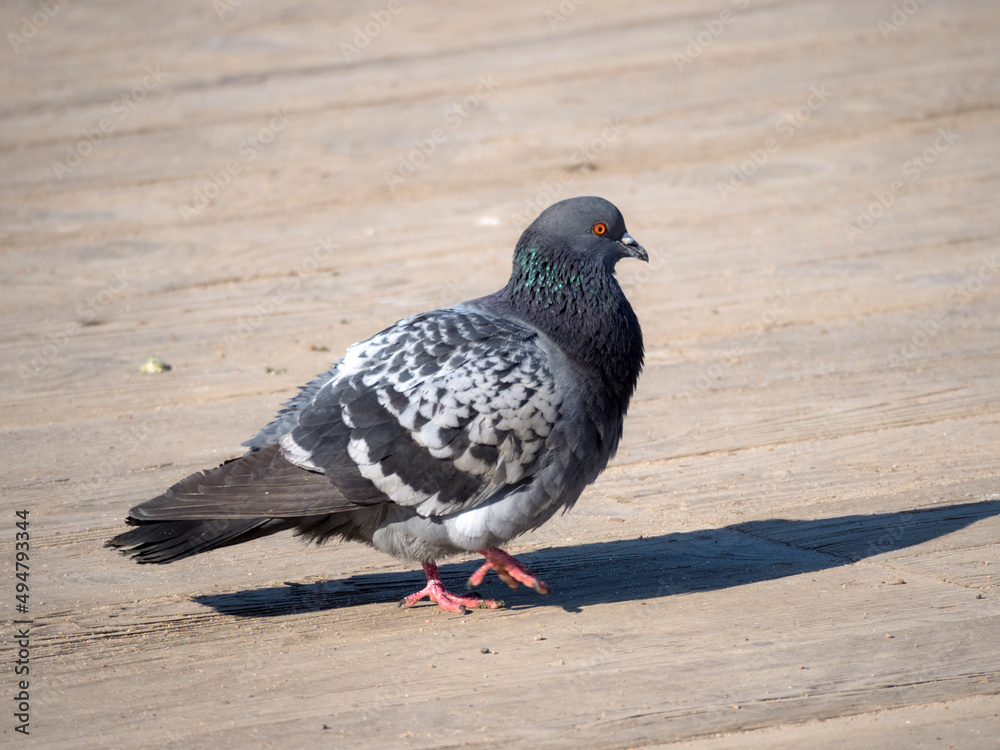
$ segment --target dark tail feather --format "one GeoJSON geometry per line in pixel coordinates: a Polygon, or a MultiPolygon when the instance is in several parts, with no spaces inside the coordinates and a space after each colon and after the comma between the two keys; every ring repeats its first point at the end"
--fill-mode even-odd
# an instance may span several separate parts
{"type": "Polygon", "coordinates": [[[243,520],[258,524],[262,519],[279,518],[295,518],[355,509],[356,505],[348,501],[329,477],[320,472],[304,469],[290,462],[282,455],[280,446],[274,445],[259,451],[251,451],[216,468],[192,474],[174,485],[161,495],[132,508],[129,513],[133,522],[188,520],[211,521],[217,519],[232,521],[243,520]]]}
{"type": "MultiPolygon", "coordinates": [[[[245,542],[285,530],[296,528],[309,539],[321,541],[334,535],[368,542],[386,511],[380,504],[353,504],[325,474],[299,467],[284,458],[279,445],[272,445],[227,462],[214,469],[190,475],[159,496],[132,508],[126,522],[134,528],[110,539],[105,546],[117,547],[140,563],[167,563],[213,549],[245,542]]],[[[373,489],[364,498],[373,498],[373,489]]]]}
{"type": "Polygon", "coordinates": [[[122,553],[131,555],[138,563],[168,563],[209,550],[245,542],[295,527],[302,520],[297,518],[206,519],[202,520],[179,520],[144,522],[129,518],[128,522],[138,526],[107,541],[104,546],[121,548],[122,553]]]}

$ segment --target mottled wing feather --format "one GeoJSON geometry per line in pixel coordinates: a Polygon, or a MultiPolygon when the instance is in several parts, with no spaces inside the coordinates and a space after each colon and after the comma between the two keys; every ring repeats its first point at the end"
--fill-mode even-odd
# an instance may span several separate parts
{"type": "Polygon", "coordinates": [[[532,329],[475,312],[450,309],[407,319],[349,350],[333,377],[314,390],[312,401],[298,412],[294,427],[279,438],[285,457],[299,466],[323,473],[355,503],[385,499],[415,508],[423,516],[447,514],[480,505],[536,473],[543,466],[547,441],[559,416],[561,399],[544,351],[532,329]],[[367,482],[379,492],[365,500],[356,491],[367,482]]]}

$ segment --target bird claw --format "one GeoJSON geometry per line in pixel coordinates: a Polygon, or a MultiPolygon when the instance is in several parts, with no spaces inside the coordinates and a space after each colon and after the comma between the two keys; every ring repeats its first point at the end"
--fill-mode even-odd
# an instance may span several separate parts
{"type": "Polygon", "coordinates": [[[546,583],[533,575],[524,565],[511,555],[498,549],[487,549],[478,551],[487,559],[468,579],[466,587],[470,589],[480,585],[489,571],[495,570],[499,578],[511,588],[516,589],[519,584],[523,584],[544,595],[549,595],[549,589],[546,583]]]}
{"type": "MultiPolygon", "coordinates": [[[[397,606],[404,607],[411,607],[424,598],[428,598],[445,610],[461,614],[467,614],[469,609],[495,609],[503,606],[504,602],[500,600],[484,599],[477,593],[464,595],[455,594],[445,589],[434,566],[433,572],[428,571],[428,581],[426,586],[421,590],[402,599],[397,606]]],[[[428,566],[424,565],[426,571],[428,566]]]]}
{"type": "Polygon", "coordinates": [[[500,600],[484,599],[477,594],[463,595],[457,595],[443,589],[438,592],[430,592],[425,589],[405,597],[398,603],[400,607],[411,607],[424,598],[428,598],[446,610],[464,615],[469,613],[469,609],[495,609],[504,606],[504,602],[500,600]]]}
{"type": "MultiPolygon", "coordinates": [[[[468,609],[495,609],[504,606],[503,600],[483,599],[477,592],[463,595],[455,594],[445,589],[436,565],[432,563],[423,563],[428,582],[424,588],[402,599],[397,606],[410,608],[423,599],[428,598],[445,610],[463,615],[468,613],[468,609]]],[[[537,578],[521,563],[510,555],[496,548],[490,548],[479,552],[487,559],[473,574],[468,580],[466,588],[470,589],[481,584],[490,570],[495,570],[502,581],[514,590],[522,583],[532,588],[539,593],[547,595],[549,590],[546,584],[537,578]]]]}

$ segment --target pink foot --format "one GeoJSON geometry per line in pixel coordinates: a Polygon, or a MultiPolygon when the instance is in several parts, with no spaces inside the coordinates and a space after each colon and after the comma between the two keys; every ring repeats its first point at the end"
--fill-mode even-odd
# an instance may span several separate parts
{"type": "Polygon", "coordinates": [[[480,585],[490,570],[495,570],[500,578],[512,589],[516,589],[520,582],[541,594],[548,595],[549,590],[546,584],[537,578],[521,563],[517,559],[496,547],[477,551],[486,558],[486,562],[468,579],[467,588],[471,588],[480,585]]]}
{"type": "Polygon", "coordinates": [[[492,609],[502,607],[504,602],[496,600],[483,599],[477,595],[460,595],[454,594],[445,589],[439,574],[437,566],[433,563],[424,563],[423,568],[427,578],[427,585],[421,590],[404,598],[398,606],[410,607],[425,598],[429,598],[445,610],[462,614],[466,614],[468,608],[483,608],[492,609]]]}

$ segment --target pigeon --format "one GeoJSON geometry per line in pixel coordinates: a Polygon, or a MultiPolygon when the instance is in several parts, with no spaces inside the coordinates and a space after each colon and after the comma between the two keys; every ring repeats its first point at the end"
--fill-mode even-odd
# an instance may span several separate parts
{"type": "Polygon", "coordinates": [[[363,542],[396,557],[422,564],[427,586],[399,602],[407,608],[426,598],[446,610],[466,614],[469,608],[498,608],[504,602],[446,590],[437,567],[438,559],[474,551],[486,559],[468,580],[468,590],[479,586],[491,569],[512,589],[522,584],[547,595],[548,587],[502,546],[574,505],[586,486],[594,482],[615,454],[623,433],[623,422],[643,364],[643,340],[638,320],[615,277],[616,262],[627,257],[648,262],[648,253],[628,234],[621,212],[611,203],[599,197],[576,197],[550,205],[523,233],[515,246],[510,281],[494,294],[406,318],[350,348],[329,370],[305,385],[246,446],[246,454],[182,480],[161,495],[131,509],[125,523],[133,527],[106,542],[141,563],[165,563],[288,530],[318,544],[333,538],[363,542]]]}

